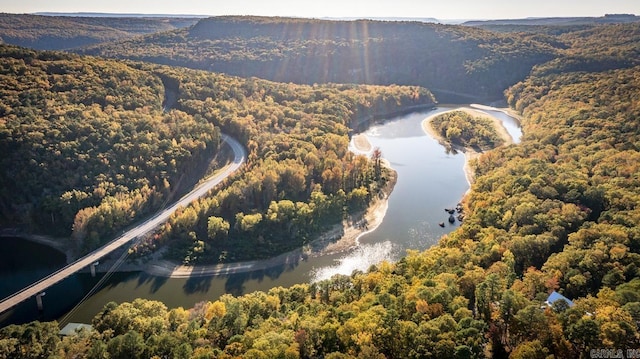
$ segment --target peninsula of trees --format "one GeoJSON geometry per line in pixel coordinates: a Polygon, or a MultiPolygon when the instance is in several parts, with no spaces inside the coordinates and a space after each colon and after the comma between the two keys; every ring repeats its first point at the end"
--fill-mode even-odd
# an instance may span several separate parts
{"type": "Polygon", "coordinates": [[[470,147],[481,150],[491,149],[503,144],[504,140],[499,135],[497,131],[495,122],[490,118],[486,116],[478,116],[465,111],[458,110],[439,115],[432,119],[429,124],[434,129],[437,134],[447,142],[449,146],[470,147]]]}
{"type": "Polygon", "coordinates": [[[248,168],[235,178],[220,192],[180,211],[144,246],[153,248],[169,240],[177,246],[174,256],[186,262],[235,260],[269,256],[300,246],[325,227],[343,220],[343,207],[348,211],[361,211],[387,180],[386,173],[365,157],[354,156],[348,151],[349,129],[372,116],[434,103],[429,91],[418,87],[333,85],[311,86],[275,83],[256,79],[243,79],[206,72],[108,60],[51,52],[41,52],[0,45],[0,62],[2,69],[0,148],[5,155],[1,159],[0,224],[28,226],[31,230],[59,235],[71,235],[82,252],[98,246],[134,220],[145,216],[174,198],[203,175],[211,159],[220,151],[220,129],[241,141],[249,151],[248,168]]]}

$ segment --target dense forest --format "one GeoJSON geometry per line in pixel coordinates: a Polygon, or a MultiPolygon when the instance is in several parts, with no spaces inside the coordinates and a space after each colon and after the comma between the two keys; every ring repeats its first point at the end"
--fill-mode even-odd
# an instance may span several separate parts
{"type": "Polygon", "coordinates": [[[502,34],[464,26],[448,26],[415,22],[338,21],[282,18],[241,17],[216,17],[201,20],[191,27],[102,45],[81,50],[81,53],[175,65],[226,73],[245,77],[254,76],[276,81],[309,84],[326,82],[413,85],[423,86],[438,94],[441,101],[453,94],[475,98],[499,98],[505,88],[525,78],[533,66],[547,61],[557,56],[558,49],[544,37],[518,34],[502,34]]]}
{"type": "Polygon", "coordinates": [[[184,174],[188,174],[218,151],[220,130],[201,116],[194,116],[179,110],[163,111],[164,87],[160,77],[149,72],[137,70],[125,64],[68,54],[36,51],[0,45],[0,152],[4,153],[0,160],[0,223],[6,226],[22,226],[36,232],[69,236],[73,228],[73,236],[80,248],[93,248],[120,229],[172,199],[184,174]]]}
{"type": "Polygon", "coordinates": [[[162,230],[136,250],[152,248],[170,240],[178,247],[173,256],[190,263],[202,260],[223,261],[265,256],[298,247],[328,225],[340,222],[345,213],[363,210],[384,184],[387,177],[378,162],[354,156],[347,150],[350,128],[376,115],[394,112],[404,108],[434,103],[431,94],[422,88],[341,85],[303,86],[232,77],[205,72],[109,61],[66,54],[34,51],[2,46],[2,113],[0,148],[5,155],[1,158],[0,223],[21,224],[36,231],[60,235],[71,235],[81,249],[95,248],[119,230],[175,198],[193,178],[201,178],[203,166],[218,152],[220,128],[241,141],[249,150],[248,169],[221,192],[177,213],[162,230]],[[171,110],[162,106],[166,93],[173,94],[171,110]]]}
{"type": "Polygon", "coordinates": [[[186,27],[193,25],[198,19],[169,17],[139,18],[97,17],[63,16],[48,16],[0,13],[0,43],[16,45],[42,50],[56,50],[67,49],[130,38],[135,36],[186,27]]]}
{"type": "MultiPolygon", "coordinates": [[[[110,358],[174,357],[179,358],[541,358],[585,358],[597,356],[606,348],[616,355],[640,348],[640,182],[638,178],[640,158],[640,66],[638,60],[640,25],[628,24],[543,31],[526,35],[552,45],[554,56],[544,63],[534,55],[532,72],[504,92],[509,106],[521,113],[523,134],[520,144],[494,148],[472,162],[476,179],[463,202],[466,216],[462,226],[425,251],[411,251],[396,263],[383,262],[365,272],[235,297],[227,295],[197,304],[194,308],[167,308],[163,303],[139,299],[129,303],[108,303],[92,322],[94,331],[60,339],[56,323],[33,323],[0,328],[0,352],[11,358],[67,357],[110,358]],[[554,290],[571,300],[544,303],[554,290]]],[[[334,85],[305,86],[239,78],[149,64],[115,62],[129,71],[153,72],[156,84],[180,89],[174,110],[194,118],[201,118],[244,142],[250,153],[249,165],[220,191],[177,214],[154,239],[184,238],[183,259],[191,262],[208,253],[224,261],[231,237],[253,244],[277,246],[267,233],[284,233],[299,239],[311,233],[299,224],[306,214],[335,206],[356,211],[386,175],[372,161],[346,153],[349,129],[375,114],[432,102],[430,92],[419,87],[334,85]]],[[[50,52],[32,56],[53,56],[50,52]]]]}
{"type": "Polygon", "coordinates": [[[452,111],[437,116],[429,122],[431,127],[447,142],[448,146],[470,147],[481,151],[494,148],[504,143],[504,141],[499,135],[495,128],[495,124],[493,120],[486,116],[471,114],[465,111],[452,111]]]}
{"type": "Polygon", "coordinates": [[[186,263],[223,262],[267,257],[300,247],[329,226],[341,222],[346,215],[361,212],[381,191],[388,179],[387,169],[381,166],[379,159],[370,160],[364,156],[355,156],[348,150],[349,136],[352,129],[376,117],[408,108],[434,105],[432,94],[420,87],[357,85],[320,85],[312,86],[276,83],[251,78],[246,80],[207,72],[150,66],[169,82],[179,84],[180,94],[175,106],[184,112],[208,119],[247,146],[249,157],[247,169],[231,180],[225,188],[211,197],[202,199],[174,215],[160,231],[136,250],[144,252],[146,243],[153,248],[167,241],[177,243],[170,255],[186,263]]]}

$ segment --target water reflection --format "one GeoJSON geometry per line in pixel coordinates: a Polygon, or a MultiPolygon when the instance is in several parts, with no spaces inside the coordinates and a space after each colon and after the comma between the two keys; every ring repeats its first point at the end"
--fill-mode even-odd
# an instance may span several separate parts
{"type": "Polygon", "coordinates": [[[209,291],[211,286],[212,277],[189,277],[183,287],[184,292],[187,294],[191,294],[199,292],[205,293],[209,291]]]}
{"type": "Polygon", "coordinates": [[[373,265],[379,264],[384,261],[393,261],[398,253],[397,247],[390,241],[386,241],[381,243],[369,244],[361,245],[352,252],[337,260],[337,264],[316,269],[312,275],[312,281],[315,282],[328,279],[337,274],[350,275],[356,270],[364,272],[368,270],[373,265]]]}
{"type": "Polygon", "coordinates": [[[52,273],[65,265],[66,259],[64,254],[47,246],[20,238],[10,237],[0,237],[0,298],[4,298],[12,294],[30,284],[52,273]]]}

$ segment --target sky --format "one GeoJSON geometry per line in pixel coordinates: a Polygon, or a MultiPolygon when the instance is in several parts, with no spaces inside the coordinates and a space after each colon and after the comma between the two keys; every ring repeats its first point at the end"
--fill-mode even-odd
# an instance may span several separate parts
{"type": "Polygon", "coordinates": [[[532,0],[528,1],[504,0],[270,0],[266,1],[262,0],[0,0],[0,12],[13,13],[56,12],[96,12],[119,13],[169,14],[212,15],[249,15],[311,17],[315,18],[332,17],[397,17],[451,19],[515,19],[531,17],[558,17],[603,16],[604,14],[625,13],[640,15],[640,0],[532,0]]]}

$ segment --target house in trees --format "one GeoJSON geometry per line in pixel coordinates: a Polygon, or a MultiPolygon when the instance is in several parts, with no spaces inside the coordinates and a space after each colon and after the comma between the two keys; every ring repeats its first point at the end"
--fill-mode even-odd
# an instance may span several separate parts
{"type": "Polygon", "coordinates": [[[65,327],[60,330],[58,334],[61,336],[68,336],[77,335],[81,330],[92,331],[93,329],[92,325],[80,323],[68,323],[65,327]]]}
{"type": "Polygon", "coordinates": [[[560,300],[564,300],[569,307],[575,306],[574,305],[573,301],[567,298],[559,293],[555,291],[553,291],[548,297],[546,301],[545,302],[548,306],[552,306],[555,302],[560,300]]]}

